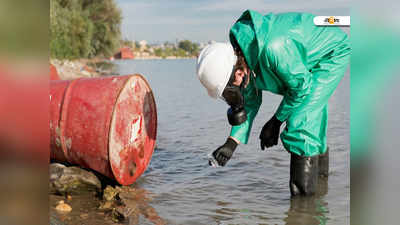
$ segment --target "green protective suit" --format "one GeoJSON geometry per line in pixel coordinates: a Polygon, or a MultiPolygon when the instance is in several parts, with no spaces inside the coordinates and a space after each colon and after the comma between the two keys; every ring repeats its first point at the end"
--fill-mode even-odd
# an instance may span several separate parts
{"type": "Polygon", "coordinates": [[[326,138],[328,115],[328,100],[343,77],[349,63],[351,51],[348,36],[339,27],[319,27],[314,25],[313,21],[314,15],[305,13],[287,13],[262,15],[256,11],[246,10],[230,30],[230,39],[232,44],[236,39],[244,55],[249,68],[255,73],[255,77],[251,76],[250,82],[244,90],[245,106],[248,117],[246,122],[238,126],[233,126],[231,130],[231,136],[246,144],[248,140],[253,121],[262,102],[262,95],[261,90],[266,90],[284,96],[275,114],[280,121],[286,122],[286,126],[280,135],[281,140],[286,150],[299,155],[308,156],[323,154],[326,150],[326,138]]]}

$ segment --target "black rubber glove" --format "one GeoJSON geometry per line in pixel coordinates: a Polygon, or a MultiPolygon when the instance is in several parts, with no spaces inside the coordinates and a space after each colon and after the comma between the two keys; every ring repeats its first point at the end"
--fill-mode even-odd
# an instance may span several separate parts
{"type": "Polygon", "coordinates": [[[232,139],[230,138],[228,138],[224,144],[218,148],[212,153],[214,157],[218,162],[220,166],[225,166],[225,165],[229,160],[232,156],[238,144],[232,139]]]}
{"type": "Polygon", "coordinates": [[[277,119],[274,115],[263,127],[259,137],[260,139],[260,146],[263,151],[266,147],[271,147],[278,144],[278,142],[280,131],[280,127],[283,123],[277,119]]]}

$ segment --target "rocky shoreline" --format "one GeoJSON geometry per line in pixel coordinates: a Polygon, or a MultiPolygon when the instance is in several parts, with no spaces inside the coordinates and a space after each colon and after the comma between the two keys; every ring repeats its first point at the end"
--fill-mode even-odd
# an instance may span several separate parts
{"type": "Polygon", "coordinates": [[[94,59],[92,60],[88,59],[72,60],[74,61],[65,60],[61,60],[51,59],[49,63],[56,67],[60,79],[65,80],[69,80],[84,77],[88,78],[115,74],[114,67],[112,63],[105,60],[94,59]]]}
{"type": "MultiPolygon", "coordinates": [[[[93,59],[83,59],[70,61],[68,60],[63,60],[51,59],[50,62],[56,69],[61,80],[70,80],[84,77],[86,78],[103,76],[112,75],[118,75],[114,66],[113,61],[117,60],[93,59]]],[[[194,59],[197,57],[182,57],[170,56],[166,57],[150,56],[144,56],[142,57],[137,57],[132,60],[166,60],[189,59],[194,59]]]]}

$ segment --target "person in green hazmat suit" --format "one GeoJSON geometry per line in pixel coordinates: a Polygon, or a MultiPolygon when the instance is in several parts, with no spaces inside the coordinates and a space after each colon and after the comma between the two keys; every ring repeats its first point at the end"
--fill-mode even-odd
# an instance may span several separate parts
{"type": "Polygon", "coordinates": [[[231,107],[228,111],[228,119],[232,127],[230,134],[225,143],[212,153],[213,158],[220,166],[224,166],[231,157],[239,143],[247,144],[253,122],[262,102],[262,91],[264,90],[284,96],[277,110],[270,120],[265,123],[259,135],[261,150],[278,144],[279,135],[284,147],[291,155],[290,166],[290,178],[289,185],[292,196],[299,195],[311,195],[315,193],[319,175],[328,177],[329,163],[329,153],[326,141],[328,114],[328,101],[344,75],[349,63],[351,50],[348,37],[339,27],[317,26],[313,23],[314,15],[306,13],[284,13],[263,15],[255,11],[248,10],[243,13],[230,30],[230,43],[217,43],[209,45],[202,50],[197,61],[197,76],[211,97],[224,99],[231,107]],[[284,128],[281,133],[281,124],[285,124],[284,128]]]}

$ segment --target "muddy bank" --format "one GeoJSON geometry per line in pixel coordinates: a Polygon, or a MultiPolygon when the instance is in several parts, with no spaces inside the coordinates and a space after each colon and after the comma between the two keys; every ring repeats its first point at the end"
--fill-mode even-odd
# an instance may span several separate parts
{"type": "Polygon", "coordinates": [[[111,216],[104,211],[98,209],[100,204],[100,200],[92,193],[88,193],[70,197],[72,196],[63,196],[52,194],[49,195],[49,212],[50,216],[49,219],[51,225],[84,224],[120,224],[114,222],[111,216]],[[67,212],[63,211],[60,211],[56,209],[60,201],[64,201],[68,205],[71,207],[71,211],[67,212]]]}
{"type": "Polygon", "coordinates": [[[148,202],[151,200],[148,193],[142,189],[138,189],[131,187],[121,187],[113,188],[109,186],[109,192],[113,192],[116,194],[109,201],[103,195],[101,196],[94,193],[83,193],[79,195],[65,195],[49,194],[49,215],[50,225],[68,225],[85,224],[89,225],[106,224],[104,225],[128,224],[132,225],[137,224],[141,224],[145,221],[146,224],[167,224],[167,222],[160,218],[154,208],[150,206],[148,202]],[[58,206],[62,204],[67,204],[72,210],[60,210],[58,206]]]}
{"type": "Polygon", "coordinates": [[[160,218],[154,208],[150,206],[151,198],[151,194],[143,189],[132,187],[134,186],[121,186],[101,175],[91,171],[72,166],[67,166],[56,163],[50,164],[49,173],[50,178],[49,185],[49,210],[50,214],[49,219],[51,225],[85,224],[141,224],[144,222],[152,224],[168,224],[164,220],[160,218]]]}

